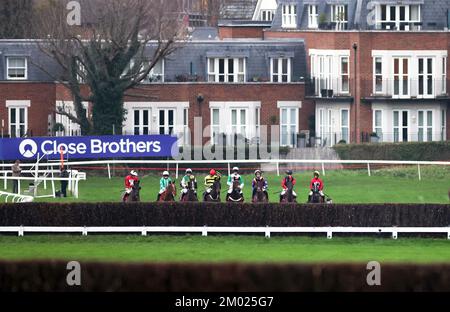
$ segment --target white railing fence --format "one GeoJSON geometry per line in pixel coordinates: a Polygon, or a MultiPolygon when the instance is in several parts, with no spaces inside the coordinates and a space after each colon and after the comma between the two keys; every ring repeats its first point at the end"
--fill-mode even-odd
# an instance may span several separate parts
{"type": "MultiPolygon", "coordinates": [[[[228,169],[228,174],[231,174],[231,169],[234,165],[257,164],[262,165],[267,164],[276,166],[276,171],[279,176],[281,172],[280,167],[282,165],[310,164],[320,166],[323,175],[326,175],[326,165],[362,165],[367,168],[368,175],[371,176],[372,170],[372,166],[378,165],[379,166],[413,166],[417,167],[418,179],[422,180],[421,169],[424,166],[450,166],[450,161],[397,161],[375,160],[313,160],[291,159],[284,160],[280,159],[271,159],[267,160],[199,160],[117,160],[104,160],[69,162],[65,163],[65,166],[70,167],[90,166],[99,165],[105,166],[108,173],[108,177],[112,179],[112,165],[154,165],[159,166],[163,164],[174,170],[177,178],[179,177],[179,165],[201,165],[208,164],[209,166],[218,165],[227,165],[228,169]]],[[[60,164],[51,162],[39,164],[37,169],[32,172],[44,172],[38,168],[41,167],[59,168],[60,164]]],[[[10,173],[12,164],[0,164],[0,174],[6,175],[10,173]]],[[[22,168],[35,167],[37,164],[22,164],[22,168]]]]}
{"type": "Polygon", "coordinates": [[[333,239],[333,234],[340,233],[378,234],[391,234],[393,239],[397,239],[399,234],[403,233],[422,234],[445,234],[450,241],[450,227],[210,227],[206,226],[200,227],[112,227],[42,227],[14,226],[12,227],[0,227],[0,233],[16,233],[21,237],[28,233],[53,233],[80,234],[86,237],[89,233],[94,234],[111,234],[115,233],[130,234],[139,234],[146,237],[149,233],[198,233],[205,237],[210,233],[214,233],[223,234],[227,233],[238,234],[264,234],[266,238],[270,238],[272,234],[281,233],[287,234],[302,233],[310,234],[313,233],[324,233],[328,239],[333,239]]]}
{"type": "Polygon", "coordinates": [[[34,197],[33,196],[29,196],[16,194],[0,191],[0,201],[3,201],[3,199],[5,203],[21,203],[32,202],[34,201],[34,197]]]}
{"type": "MultiPolygon", "coordinates": [[[[326,166],[333,165],[362,165],[367,168],[368,176],[372,175],[373,166],[413,166],[417,167],[417,178],[422,181],[422,166],[450,166],[450,162],[440,161],[435,162],[429,161],[392,161],[370,160],[313,160],[291,159],[287,160],[277,159],[270,159],[268,160],[216,160],[202,161],[194,160],[169,160],[165,161],[157,160],[108,160],[80,161],[66,162],[65,166],[70,168],[75,167],[100,165],[105,167],[109,179],[112,179],[112,166],[119,165],[148,165],[161,166],[162,163],[167,169],[175,170],[175,177],[178,179],[180,175],[180,165],[203,165],[206,163],[210,166],[223,165],[227,165],[228,175],[231,175],[231,168],[235,165],[255,164],[260,165],[270,165],[275,166],[275,171],[279,177],[281,173],[281,165],[294,166],[299,164],[304,165],[309,164],[321,167],[322,174],[326,177],[326,166]]],[[[55,173],[59,173],[60,164],[57,162],[48,162],[46,163],[22,164],[23,169],[22,173],[31,175],[34,177],[12,177],[11,164],[0,164],[0,177],[3,176],[4,184],[4,189],[8,190],[8,181],[17,180],[19,184],[19,196],[21,188],[21,181],[44,182],[44,189],[47,189],[47,182],[50,182],[52,187],[52,195],[46,195],[41,197],[55,197],[56,191],[55,186],[55,182],[60,181],[68,181],[68,190],[73,192],[75,197],[79,199],[79,182],[87,179],[86,173],[71,169],[69,178],[60,178],[54,177],[55,173]]]]}

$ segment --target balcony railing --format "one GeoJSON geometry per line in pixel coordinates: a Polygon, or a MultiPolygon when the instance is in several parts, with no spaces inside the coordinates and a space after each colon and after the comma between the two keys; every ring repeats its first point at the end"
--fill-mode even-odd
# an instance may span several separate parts
{"type": "Polygon", "coordinates": [[[372,97],[400,99],[432,99],[448,97],[447,87],[449,86],[449,81],[445,79],[432,79],[425,76],[423,78],[415,79],[387,79],[379,78],[372,80],[366,80],[362,81],[362,93],[364,97],[372,97]]]}
{"type": "Polygon", "coordinates": [[[421,22],[398,22],[398,23],[390,21],[378,21],[372,28],[372,29],[377,30],[382,30],[403,31],[420,31],[422,28],[423,23],[421,22]]]}
{"type": "Polygon", "coordinates": [[[328,98],[343,97],[351,97],[350,88],[350,84],[351,82],[348,76],[342,78],[330,78],[332,79],[324,78],[325,79],[314,78],[306,80],[306,95],[312,97],[328,98]]]}

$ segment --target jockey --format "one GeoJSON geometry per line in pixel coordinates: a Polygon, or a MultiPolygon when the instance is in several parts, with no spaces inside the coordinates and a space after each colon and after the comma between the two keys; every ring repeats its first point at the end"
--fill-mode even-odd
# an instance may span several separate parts
{"type": "MultiPolygon", "coordinates": [[[[294,187],[296,183],[296,179],[293,177],[293,173],[292,170],[287,170],[286,173],[288,175],[284,178],[283,179],[281,184],[283,189],[283,190],[280,195],[280,199],[284,199],[283,198],[288,190],[288,185],[287,187],[288,182],[291,182],[294,187]]],[[[293,189],[293,195],[295,199],[297,196],[297,195],[293,189]]]]}
{"type": "Polygon", "coordinates": [[[255,173],[255,177],[252,182],[252,187],[253,191],[252,194],[252,198],[256,195],[258,184],[258,182],[263,181],[263,192],[267,194],[268,184],[267,180],[266,180],[263,178],[261,170],[256,170],[255,173]]]}
{"type": "Polygon", "coordinates": [[[160,180],[160,190],[158,194],[158,201],[160,200],[160,196],[165,192],[167,188],[172,182],[171,178],[168,176],[170,176],[168,171],[164,171],[163,173],[163,177],[160,180]]]}
{"type": "Polygon", "coordinates": [[[215,169],[211,169],[208,176],[205,177],[204,181],[205,191],[205,195],[211,193],[211,188],[214,184],[215,182],[220,181],[220,176],[216,171],[215,169]]]}
{"type": "Polygon", "coordinates": [[[234,172],[228,177],[227,185],[229,186],[228,194],[231,194],[233,191],[233,184],[235,180],[239,181],[240,186],[240,194],[244,193],[243,192],[244,183],[242,178],[239,173],[239,169],[238,167],[234,167],[232,171],[234,172]]]}
{"type": "Polygon", "coordinates": [[[181,198],[188,193],[189,182],[192,180],[194,181],[194,185],[195,191],[196,194],[197,185],[197,181],[194,176],[193,173],[192,169],[187,169],[186,172],[186,174],[182,179],[180,183],[182,190],[181,194],[181,198]]]}
{"type": "Polygon", "coordinates": [[[134,184],[138,181],[139,181],[138,173],[134,170],[133,169],[127,177],[126,175],[125,182],[125,191],[128,196],[132,191],[134,184]]]}
{"type": "Polygon", "coordinates": [[[315,170],[313,179],[311,180],[310,187],[309,199],[308,202],[310,202],[313,194],[313,192],[316,188],[319,192],[320,196],[324,199],[325,199],[325,196],[323,192],[324,187],[324,183],[323,182],[320,178],[320,174],[317,170],[316,172],[315,170]]]}

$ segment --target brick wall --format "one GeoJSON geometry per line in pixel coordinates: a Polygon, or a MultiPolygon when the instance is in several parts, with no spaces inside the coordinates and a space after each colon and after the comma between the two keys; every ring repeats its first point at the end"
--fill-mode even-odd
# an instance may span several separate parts
{"type": "MultiPolygon", "coordinates": [[[[341,49],[350,50],[351,93],[355,98],[355,102],[351,110],[351,126],[358,133],[364,132],[371,133],[373,128],[372,123],[372,112],[371,105],[362,103],[361,98],[371,95],[372,91],[373,67],[372,50],[446,50],[450,51],[450,32],[444,32],[359,32],[345,31],[341,32],[321,31],[276,31],[266,30],[264,33],[264,39],[285,38],[289,38],[304,39],[306,49],[308,72],[310,71],[310,66],[309,49],[331,49],[336,50],[341,49]],[[355,42],[358,46],[356,58],[357,66],[357,75],[354,75],[355,70],[353,45],[355,42]],[[356,93],[354,90],[355,78],[357,79],[356,84],[356,93]]],[[[447,62],[447,73],[450,73],[450,62],[447,62]]],[[[447,76],[447,90],[450,91],[450,84],[447,76]]],[[[447,124],[448,126],[450,120],[448,114],[447,124]]],[[[446,130],[450,133],[449,126],[446,130]]]]}
{"type": "Polygon", "coordinates": [[[257,38],[262,39],[264,35],[263,34],[263,28],[261,27],[225,27],[221,26],[223,27],[219,27],[219,37],[222,41],[222,39],[251,38],[257,38]]]}
{"type": "Polygon", "coordinates": [[[6,106],[6,101],[17,100],[27,100],[31,101],[31,105],[28,111],[28,128],[30,133],[34,136],[46,136],[48,133],[48,116],[53,113],[56,99],[55,92],[55,84],[51,83],[27,83],[18,82],[14,83],[0,83],[0,119],[4,120],[4,133],[8,135],[9,129],[9,122],[8,109],[6,106]]]}
{"type": "MultiPolygon", "coordinates": [[[[188,83],[184,84],[168,84],[148,85],[133,92],[143,96],[148,96],[150,102],[161,101],[190,101],[189,118],[189,127],[193,130],[194,118],[202,115],[204,127],[211,124],[209,104],[212,101],[261,101],[261,125],[271,125],[271,116],[277,116],[277,124],[279,124],[279,110],[277,106],[277,101],[303,101],[299,114],[299,120],[300,130],[308,130],[308,117],[314,113],[315,108],[312,102],[304,101],[304,85],[299,83],[285,84],[258,83],[240,84],[209,84],[188,83]],[[200,106],[197,101],[197,97],[201,93],[205,99],[200,106]]],[[[127,101],[146,101],[140,97],[136,98],[130,97],[125,99],[127,101]]]]}

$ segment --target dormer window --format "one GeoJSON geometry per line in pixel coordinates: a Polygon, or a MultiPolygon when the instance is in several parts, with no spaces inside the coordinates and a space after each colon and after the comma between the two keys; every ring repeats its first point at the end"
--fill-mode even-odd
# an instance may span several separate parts
{"type": "Polygon", "coordinates": [[[376,28],[386,30],[399,30],[403,31],[416,30],[421,30],[421,9],[420,5],[378,5],[376,13],[376,28]]]}
{"type": "Polygon", "coordinates": [[[331,22],[335,24],[335,29],[338,30],[343,30],[347,29],[348,21],[347,6],[345,5],[332,5],[331,8],[331,22]]]}
{"type": "Polygon", "coordinates": [[[282,27],[285,28],[296,28],[297,26],[297,6],[294,4],[286,4],[282,6],[282,27]]]}
{"type": "Polygon", "coordinates": [[[10,80],[26,80],[27,78],[27,72],[28,66],[27,58],[25,57],[17,57],[13,56],[15,57],[7,57],[7,79],[10,80]]]}

